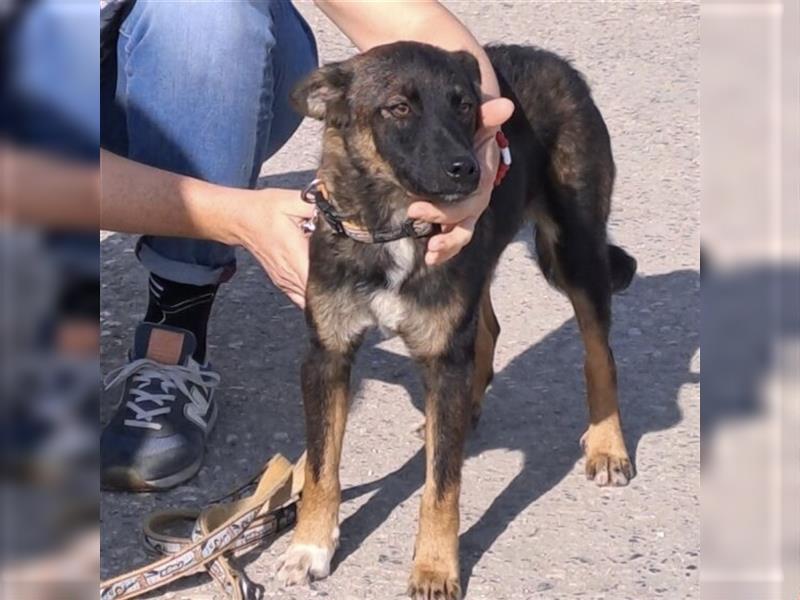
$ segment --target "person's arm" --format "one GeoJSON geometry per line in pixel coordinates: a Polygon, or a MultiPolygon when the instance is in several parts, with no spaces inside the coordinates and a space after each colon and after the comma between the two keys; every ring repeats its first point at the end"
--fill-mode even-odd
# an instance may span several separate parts
{"type": "Polygon", "coordinates": [[[144,165],[103,150],[101,154],[101,166],[102,178],[101,229],[120,232],[182,237],[212,240],[232,245],[240,244],[236,229],[245,203],[242,198],[248,191],[219,186],[144,165]]]}
{"type": "Polygon", "coordinates": [[[417,0],[405,3],[386,0],[367,2],[354,2],[350,0],[316,0],[316,4],[362,52],[375,46],[402,40],[424,42],[451,51],[464,50],[473,54],[479,62],[484,103],[481,108],[482,126],[475,136],[476,156],[481,167],[481,180],[478,190],[469,198],[455,205],[438,206],[423,200],[415,202],[409,207],[408,215],[413,218],[441,224],[443,232],[430,238],[426,257],[427,264],[439,264],[452,257],[471,240],[476,222],[489,203],[499,162],[499,153],[494,137],[500,125],[511,117],[514,103],[501,97],[497,78],[488,56],[479,43],[460,21],[443,6],[434,0],[417,0]]]}
{"type": "Polygon", "coordinates": [[[7,145],[0,142],[0,166],[3,172],[2,185],[0,189],[0,222],[59,231],[92,230],[97,228],[99,208],[99,170],[96,164],[89,164],[68,159],[54,154],[7,145]]]}
{"type": "Polygon", "coordinates": [[[481,74],[481,88],[485,99],[499,98],[500,94],[499,86],[491,62],[480,44],[459,20],[436,0],[415,0],[404,3],[390,0],[363,2],[354,2],[350,0],[316,0],[315,3],[353,43],[362,52],[375,46],[402,40],[422,42],[437,46],[450,51],[464,50],[474,55],[479,62],[481,74]]]}
{"type": "Polygon", "coordinates": [[[225,187],[168,172],[135,162],[103,150],[101,154],[102,192],[100,219],[101,229],[123,232],[205,239],[246,247],[261,263],[274,283],[301,307],[304,303],[304,292],[308,269],[308,241],[301,228],[302,221],[312,216],[314,207],[300,201],[299,191],[281,189],[249,190],[225,187]]]}

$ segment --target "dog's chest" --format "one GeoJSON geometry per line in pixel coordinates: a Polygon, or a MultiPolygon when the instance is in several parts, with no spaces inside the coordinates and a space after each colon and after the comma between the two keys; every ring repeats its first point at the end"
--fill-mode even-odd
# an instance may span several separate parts
{"type": "Polygon", "coordinates": [[[392,265],[385,271],[386,287],[371,293],[369,303],[369,309],[374,323],[385,331],[396,332],[408,314],[408,304],[399,294],[400,287],[413,271],[415,258],[415,251],[414,242],[408,238],[386,243],[385,251],[390,255],[392,265]]]}

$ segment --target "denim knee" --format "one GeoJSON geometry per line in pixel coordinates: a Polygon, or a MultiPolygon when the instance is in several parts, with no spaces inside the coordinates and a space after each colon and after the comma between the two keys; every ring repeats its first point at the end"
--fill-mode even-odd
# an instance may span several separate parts
{"type": "Polygon", "coordinates": [[[258,42],[272,44],[273,5],[280,0],[245,0],[218,2],[185,2],[170,0],[150,0],[137,2],[120,27],[120,31],[129,49],[145,41],[148,49],[159,56],[166,67],[173,63],[207,78],[208,74],[223,76],[226,72],[218,66],[240,62],[247,51],[258,42]]]}
{"type": "Polygon", "coordinates": [[[179,2],[139,2],[123,24],[118,48],[119,76],[117,95],[125,113],[129,158],[154,166],[216,183],[238,187],[248,187],[257,166],[257,151],[262,139],[268,138],[272,107],[273,72],[270,54],[275,42],[271,13],[266,8],[268,3],[238,2],[188,4],[179,2]]]}
{"type": "MultiPolygon", "coordinates": [[[[118,49],[117,99],[124,123],[125,153],[129,158],[167,170],[234,187],[254,187],[263,161],[287,140],[302,119],[288,106],[288,89],[316,65],[316,47],[309,28],[289,2],[274,0],[262,2],[250,1],[216,3],[138,2],[123,24],[118,49]]],[[[234,249],[213,242],[148,236],[140,240],[136,253],[146,268],[171,280],[197,284],[225,281],[235,269],[234,249]]]]}

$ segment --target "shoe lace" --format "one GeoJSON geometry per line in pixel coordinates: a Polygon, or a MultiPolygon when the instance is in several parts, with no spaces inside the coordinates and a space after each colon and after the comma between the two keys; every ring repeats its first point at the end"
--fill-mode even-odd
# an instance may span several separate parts
{"type": "Polygon", "coordinates": [[[170,413],[172,409],[170,403],[174,401],[176,396],[175,391],[179,391],[201,410],[205,410],[205,406],[200,406],[200,399],[190,392],[188,385],[190,383],[208,390],[217,386],[220,381],[220,375],[213,371],[200,369],[196,362],[190,361],[189,366],[175,365],[165,365],[146,358],[135,360],[108,373],[104,381],[105,390],[109,390],[120,382],[132,378],[134,386],[129,392],[134,399],[126,402],[126,407],[134,413],[135,418],[123,421],[126,426],[160,430],[163,426],[153,419],[170,413]],[[161,393],[146,389],[154,382],[158,383],[161,393]],[[144,403],[154,404],[154,408],[145,408],[144,403]]]}

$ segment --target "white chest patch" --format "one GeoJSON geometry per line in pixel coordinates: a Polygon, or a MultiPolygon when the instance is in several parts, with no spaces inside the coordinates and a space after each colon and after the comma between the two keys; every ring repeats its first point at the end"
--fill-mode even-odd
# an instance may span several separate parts
{"type": "Polygon", "coordinates": [[[397,289],[408,278],[414,266],[415,251],[413,240],[406,238],[385,244],[386,249],[394,261],[394,266],[386,273],[389,289],[397,289]]]}
{"type": "Polygon", "coordinates": [[[392,257],[394,264],[386,273],[387,283],[387,288],[373,293],[370,300],[370,310],[377,325],[385,330],[395,332],[407,315],[407,308],[399,293],[400,287],[410,274],[414,266],[415,251],[413,241],[408,238],[386,243],[386,249],[392,257]]]}

